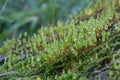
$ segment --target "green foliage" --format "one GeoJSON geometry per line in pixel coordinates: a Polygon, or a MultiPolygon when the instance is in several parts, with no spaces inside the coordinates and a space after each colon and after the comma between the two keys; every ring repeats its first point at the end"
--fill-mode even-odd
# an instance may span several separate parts
{"type": "MultiPolygon", "coordinates": [[[[20,35],[18,39],[14,37],[10,40],[5,41],[3,46],[0,49],[0,54],[3,55],[7,54],[7,59],[2,63],[1,61],[0,72],[1,79],[3,79],[7,78],[12,80],[18,78],[16,79],[21,79],[25,80],[28,79],[37,80],[35,79],[41,80],[39,79],[48,80],[86,80],[107,79],[119,79],[120,75],[119,70],[120,66],[119,65],[119,58],[120,54],[119,50],[120,40],[120,27],[119,23],[120,17],[120,9],[119,11],[120,2],[117,0],[105,1],[97,0],[95,3],[98,4],[100,5],[96,5],[91,7],[86,7],[86,8],[81,15],[76,15],[76,17],[72,16],[70,20],[65,23],[62,21],[58,21],[57,26],[52,25],[49,27],[41,27],[38,31],[38,32],[29,37],[26,31],[25,33],[20,35]],[[88,14],[84,14],[85,10],[89,10],[92,8],[94,9],[91,11],[94,11],[92,15],[88,14]],[[99,13],[96,12],[96,8],[101,7],[102,4],[104,7],[99,13]],[[88,18],[84,17],[86,16],[90,16],[88,18]],[[82,20],[80,19],[82,16],[82,20]]],[[[89,6],[93,5],[94,3],[92,3],[89,6]]]]}
{"type": "Polygon", "coordinates": [[[4,39],[9,36],[13,34],[17,36],[20,33],[26,32],[26,30],[29,34],[35,32],[35,30],[41,27],[41,25],[45,25],[56,24],[57,20],[59,19],[66,20],[69,14],[75,13],[79,8],[79,7],[83,7],[83,5],[80,5],[82,1],[86,2],[87,5],[88,1],[84,0],[52,0],[18,0],[20,1],[12,0],[1,0],[0,7],[0,39],[4,39]],[[7,1],[7,5],[4,7],[4,6],[7,1]]]}

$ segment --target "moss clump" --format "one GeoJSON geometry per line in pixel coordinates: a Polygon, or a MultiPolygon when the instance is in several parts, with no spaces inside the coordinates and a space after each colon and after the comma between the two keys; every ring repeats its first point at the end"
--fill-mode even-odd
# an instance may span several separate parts
{"type": "Polygon", "coordinates": [[[119,11],[120,2],[117,0],[110,0],[112,1],[104,0],[97,0],[94,6],[90,6],[94,4],[93,2],[81,13],[77,15],[73,15],[70,21],[63,23],[62,21],[58,21],[58,22],[57,26],[50,25],[52,26],[50,27],[43,27],[39,30],[37,34],[33,34],[32,36],[28,36],[27,33],[23,33],[25,34],[19,36],[17,40],[13,37],[11,40],[7,40],[4,44],[0,49],[0,54],[3,55],[7,54],[7,58],[1,62],[0,71],[0,75],[2,79],[6,78],[13,79],[19,78],[24,80],[31,79],[36,79],[41,80],[39,79],[48,80],[78,80],[105,79],[119,79],[120,75],[119,70],[119,58],[120,54],[119,50],[120,34],[120,27],[119,23],[120,15],[120,9],[119,11]],[[86,13],[87,9],[88,11],[92,11],[90,13],[86,13]],[[96,11],[100,9],[100,11],[96,11]]]}

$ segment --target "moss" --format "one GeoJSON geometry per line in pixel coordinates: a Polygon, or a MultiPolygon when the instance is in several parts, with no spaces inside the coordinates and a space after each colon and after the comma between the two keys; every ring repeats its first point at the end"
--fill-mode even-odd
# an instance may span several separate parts
{"type": "Polygon", "coordinates": [[[120,34],[119,21],[120,17],[118,7],[120,6],[120,2],[117,1],[119,0],[110,0],[112,1],[104,0],[98,0],[94,3],[92,2],[85,10],[81,13],[78,12],[75,16],[74,14],[69,21],[65,23],[59,20],[57,26],[51,25],[51,27],[43,27],[37,31],[39,32],[28,37],[27,33],[21,34],[17,40],[13,37],[11,40],[7,40],[4,44],[0,49],[0,54],[7,54],[7,59],[1,64],[0,69],[0,73],[1,75],[6,72],[11,72],[1,77],[2,78],[6,77],[12,80],[13,79],[20,78],[24,80],[28,79],[32,79],[55,80],[72,80],[70,79],[75,80],[81,79],[79,80],[100,79],[112,79],[110,78],[118,79],[119,77],[119,63],[116,63],[119,58],[116,58],[116,55],[119,56],[119,52],[116,48],[116,47],[115,43],[120,41],[120,34]],[[93,6],[91,5],[96,4],[93,6]]]}

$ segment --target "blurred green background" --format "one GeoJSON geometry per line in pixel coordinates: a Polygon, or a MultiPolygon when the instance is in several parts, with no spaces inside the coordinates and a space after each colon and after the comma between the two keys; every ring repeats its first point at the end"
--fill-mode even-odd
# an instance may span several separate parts
{"type": "Polygon", "coordinates": [[[64,21],[68,20],[69,19],[69,15],[74,14],[81,8],[85,7],[88,3],[91,0],[0,0],[0,45],[2,44],[2,40],[3,42],[6,38],[10,38],[13,35],[17,36],[20,33],[22,33],[26,31],[30,34],[33,34],[31,33],[36,32],[36,30],[42,26],[51,26],[49,25],[53,24],[55,25],[58,19],[64,21]]]}

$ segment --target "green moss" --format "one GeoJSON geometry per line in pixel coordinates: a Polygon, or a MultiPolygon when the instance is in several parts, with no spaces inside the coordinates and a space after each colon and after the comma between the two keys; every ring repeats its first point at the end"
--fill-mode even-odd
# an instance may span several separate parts
{"type": "Polygon", "coordinates": [[[0,74],[7,72],[12,69],[15,69],[11,75],[11,73],[6,75],[1,77],[3,78],[7,76],[7,77],[12,80],[13,79],[20,78],[24,80],[29,79],[35,79],[40,78],[44,80],[76,80],[80,79],[80,80],[99,79],[103,79],[104,76],[107,79],[115,78],[118,79],[120,73],[117,71],[113,71],[119,69],[119,65],[116,60],[119,60],[119,53],[118,49],[119,49],[118,45],[113,45],[118,43],[115,42],[120,42],[120,34],[119,19],[120,19],[118,7],[120,6],[119,2],[117,2],[118,0],[105,1],[103,0],[98,0],[94,3],[90,3],[89,7],[88,7],[81,13],[76,14],[78,15],[73,15],[69,21],[65,23],[59,20],[57,26],[50,25],[52,26],[50,27],[43,27],[37,31],[39,32],[28,37],[27,33],[21,34],[17,40],[15,40],[14,36],[12,40],[7,40],[4,44],[0,49],[0,54],[8,54],[8,58],[0,67],[0,74]],[[97,10],[102,9],[100,12],[97,12],[97,10]],[[86,13],[87,10],[89,12],[90,9],[90,13],[86,13]],[[90,6],[94,4],[96,5],[92,6],[90,6]],[[104,74],[105,76],[102,75],[104,74]]]}

